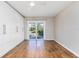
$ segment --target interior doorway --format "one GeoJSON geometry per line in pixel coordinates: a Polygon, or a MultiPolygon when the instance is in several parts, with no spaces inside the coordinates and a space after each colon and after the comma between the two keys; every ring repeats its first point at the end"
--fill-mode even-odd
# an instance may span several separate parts
{"type": "Polygon", "coordinates": [[[45,21],[27,21],[27,39],[28,39],[31,40],[29,39],[36,40],[45,39],[45,21]]]}

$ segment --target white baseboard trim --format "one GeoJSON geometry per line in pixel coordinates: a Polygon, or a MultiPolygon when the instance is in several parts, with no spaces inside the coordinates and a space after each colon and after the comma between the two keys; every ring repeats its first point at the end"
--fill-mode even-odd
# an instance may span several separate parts
{"type": "Polygon", "coordinates": [[[65,48],[76,56],[79,57],[79,54],[78,54],[70,49],[68,47],[61,43],[55,40],[56,42],[65,48]]]}

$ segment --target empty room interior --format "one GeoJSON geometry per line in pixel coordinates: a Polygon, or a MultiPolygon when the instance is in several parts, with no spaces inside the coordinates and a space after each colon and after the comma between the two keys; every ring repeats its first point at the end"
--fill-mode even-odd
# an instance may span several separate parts
{"type": "Polygon", "coordinates": [[[78,58],[79,56],[79,1],[0,1],[0,57],[3,58],[78,58]]]}

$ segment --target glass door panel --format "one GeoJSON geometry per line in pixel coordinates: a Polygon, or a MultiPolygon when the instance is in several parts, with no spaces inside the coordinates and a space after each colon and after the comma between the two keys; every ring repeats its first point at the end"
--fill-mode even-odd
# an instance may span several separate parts
{"type": "Polygon", "coordinates": [[[44,35],[44,24],[42,23],[37,23],[37,39],[43,39],[44,35]]]}
{"type": "Polygon", "coordinates": [[[29,23],[29,39],[36,39],[36,23],[29,23]]]}

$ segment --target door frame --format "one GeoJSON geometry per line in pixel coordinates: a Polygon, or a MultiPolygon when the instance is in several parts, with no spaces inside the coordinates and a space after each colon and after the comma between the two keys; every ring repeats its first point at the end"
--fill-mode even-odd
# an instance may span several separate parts
{"type": "MultiPolygon", "coordinates": [[[[46,39],[45,28],[45,21],[41,21],[35,20],[31,21],[33,20],[28,20],[27,22],[27,30],[26,35],[27,33],[27,38],[29,41],[29,33],[28,28],[29,30],[29,25],[28,24],[31,22],[37,22],[35,23],[40,22],[44,24],[44,35],[43,40],[46,39]]],[[[36,40],[38,40],[37,37],[36,40]]],[[[39,38],[39,40],[40,40],[40,39],[39,38]]]]}

